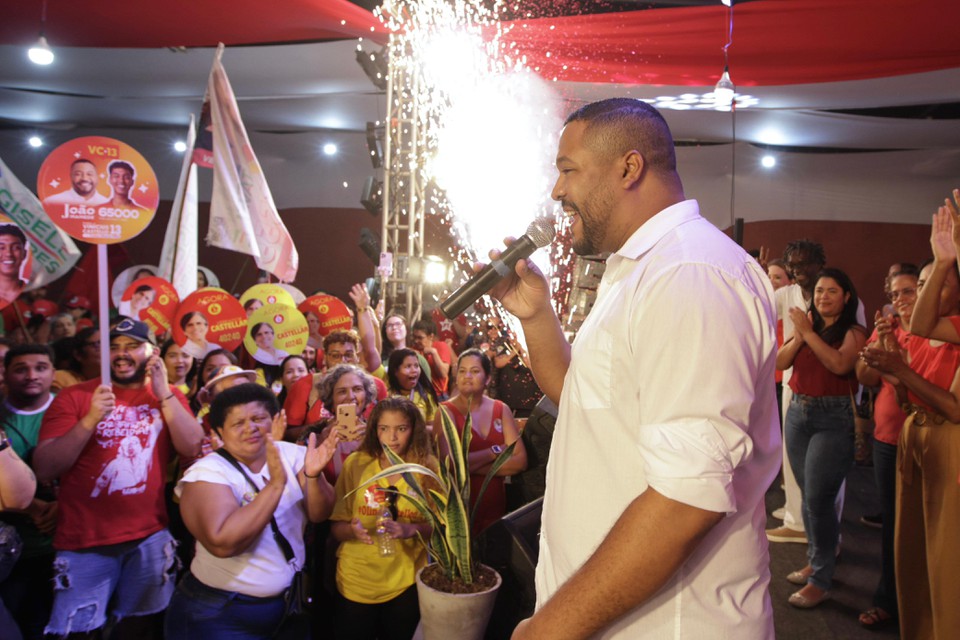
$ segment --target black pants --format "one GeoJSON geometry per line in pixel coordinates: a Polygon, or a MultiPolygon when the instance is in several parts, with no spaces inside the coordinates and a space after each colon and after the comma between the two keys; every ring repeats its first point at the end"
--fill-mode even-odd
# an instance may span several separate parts
{"type": "Polygon", "coordinates": [[[351,601],[338,594],[335,622],[335,640],[410,640],[418,625],[420,616],[416,586],[413,585],[391,601],[378,604],[364,604],[351,601]]]}

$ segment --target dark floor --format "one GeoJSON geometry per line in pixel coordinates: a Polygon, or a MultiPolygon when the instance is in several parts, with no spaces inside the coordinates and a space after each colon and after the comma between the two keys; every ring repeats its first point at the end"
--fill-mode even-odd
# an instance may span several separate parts
{"type": "MultiPolygon", "coordinates": [[[[770,593],[773,604],[777,640],[817,640],[883,638],[900,638],[895,625],[880,631],[873,631],[862,628],[857,619],[860,612],[870,607],[879,575],[880,530],[867,527],[858,522],[861,515],[878,513],[876,501],[872,467],[855,467],[848,476],[841,532],[842,537],[841,554],[830,599],[813,610],[801,610],[788,605],[787,599],[798,587],[785,580],[787,574],[806,565],[806,545],[791,543],[770,543],[771,575],[770,593]]],[[[766,495],[768,513],[783,505],[784,495],[777,483],[766,495]]],[[[768,528],[780,526],[780,522],[768,517],[768,528]]]]}

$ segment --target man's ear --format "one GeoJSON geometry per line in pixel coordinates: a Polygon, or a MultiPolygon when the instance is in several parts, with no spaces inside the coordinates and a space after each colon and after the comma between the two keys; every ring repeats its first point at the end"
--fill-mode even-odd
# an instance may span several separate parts
{"type": "Polygon", "coordinates": [[[643,172],[645,163],[642,155],[636,150],[631,150],[622,157],[622,178],[629,183],[635,183],[641,179],[643,172]]]}

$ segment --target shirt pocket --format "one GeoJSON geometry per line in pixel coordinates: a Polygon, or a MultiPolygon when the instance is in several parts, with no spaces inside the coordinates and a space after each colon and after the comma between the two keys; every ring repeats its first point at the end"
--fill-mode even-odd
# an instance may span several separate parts
{"type": "Polygon", "coordinates": [[[577,394],[572,398],[585,409],[591,410],[600,409],[609,409],[612,405],[613,387],[613,357],[614,341],[612,333],[600,326],[595,326],[585,336],[582,332],[577,338],[577,345],[575,357],[575,390],[577,394]]]}

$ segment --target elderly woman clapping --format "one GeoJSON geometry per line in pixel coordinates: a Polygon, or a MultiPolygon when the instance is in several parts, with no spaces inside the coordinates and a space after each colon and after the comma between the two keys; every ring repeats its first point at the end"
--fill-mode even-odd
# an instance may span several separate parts
{"type": "Polygon", "coordinates": [[[271,638],[284,619],[284,593],[290,588],[295,572],[303,567],[305,555],[303,533],[307,520],[319,522],[327,519],[333,510],[334,491],[321,472],[335,451],[337,432],[321,443],[314,434],[305,447],[274,440],[274,433],[282,433],[285,425],[274,395],[266,388],[249,382],[221,392],[211,405],[210,422],[224,446],[191,466],[178,485],[182,515],[188,529],[197,538],[197,549],[190,570],[178,586],[167,612],[165,634],[167,638],[212,637],[271,638]]]}

